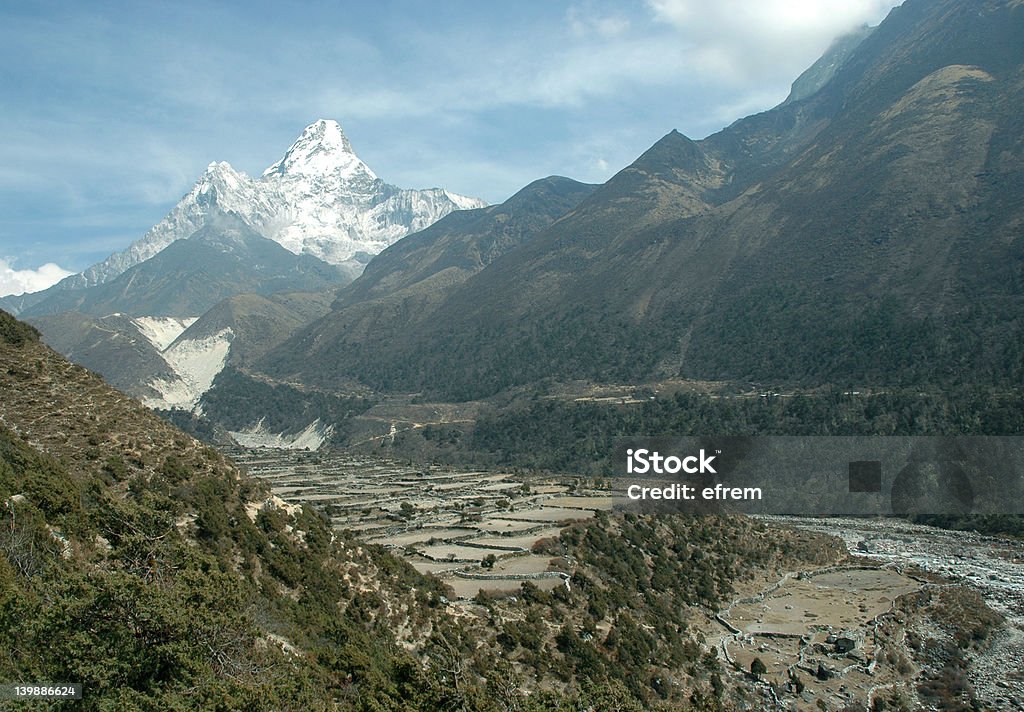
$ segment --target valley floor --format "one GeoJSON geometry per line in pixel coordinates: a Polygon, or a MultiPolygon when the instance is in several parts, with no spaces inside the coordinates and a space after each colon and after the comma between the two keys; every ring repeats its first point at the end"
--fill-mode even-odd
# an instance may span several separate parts
{"type": "MultiPolygon", "coordinates": [[[[842,538],[850,555],[843,561],[791,571],[765,570],[757,579],[738,582],[736,598],[715,612],[694,610],[693,624],[731,667],[733,682],[752,687],[765,704],[796,710],[843,709],[852,704],[871,705],[916,700],[923,685],[939,686],[951,663],[933,650],[956,633],[941,617],[967,587],[1005,619],[1005,625],[982,645],[968,645],[949,653],[964,667],[971,694],[988,709],[1013,710],[1024,704],[1024,677],[1019,672],[1024,650],[1024,542],[884,520],[763,517],[768,526],[804,530],[842,538]],[[766,667],[757,681],[749,673],[755,657],[766,667]]],[[[231,452],[236,462],[270,484],[273,494],[289,503],[311,503],[330,516],[334,529],[352,531],[368,542],[386,546],[422,573],[437,575],[454,593],[449,607],[458,616],[478,616],[482,597],[515,600],[526,581],[543,591],[570,586],[576,561],[539,552],[567,527],[612,510],[621,495],[574,477],[554,478],[403,463],[366,455],[260,449],[231,452]]],[[[960,692],[944,687],[937,693],[956,697],[960,692]]]]}

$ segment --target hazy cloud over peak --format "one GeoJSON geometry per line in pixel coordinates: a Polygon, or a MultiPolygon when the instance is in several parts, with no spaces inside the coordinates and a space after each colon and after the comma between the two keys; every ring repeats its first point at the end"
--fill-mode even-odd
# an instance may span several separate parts
{"type": "Polygon", "coordinates": [[[763,38],[768,41],[800,39],[828,41],[831,37],[865,23],[876,24],[899,2],[892,0],[851,0],[831,1],[811,0],[720,0],[710,3],[699,0],[648,0],[648,4],[658,18],[675,26],[686,33],[712,40],[732,37],[763,38]]]}
{"type": "Polygon", "coordinates": [[[891,8],[900,3],[894,0],[759,0],[720,0],[710,3],[699,0],[648,0],[648,5],[658,20],[673,27],[691,50],[695,64],[703,70],[735,83],[751,81],[768,74],[798,73],[824,52],[834,38],[865,24],[874,25],[881,21],[891,8]]]}

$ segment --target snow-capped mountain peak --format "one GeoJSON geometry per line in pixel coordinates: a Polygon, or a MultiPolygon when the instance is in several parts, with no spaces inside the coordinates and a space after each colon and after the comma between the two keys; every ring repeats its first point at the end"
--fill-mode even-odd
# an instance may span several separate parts
{"type": "Polygon", "coordinates": [[[333,120],[320,119],[306,127],[282,158],[264,171],[263,178],[269,178],[275,175],[303,175],[326,176],[341,178],[352,178],[356,177],[373,180],[378,177],[356,155],[350,142],[339,123],[333,120]]]}
{"type": "Polygon", "coordinates": [[[212,191],[226,193],[236,191],[245,183],[251,180],[245,174],[235,171],[229,163],[223,161],[210,163],[204,173],[194,185],[191,194],[196,196],[206,194],[212,191]]]}
{"type": "Polygon", "coordinates": [[[116,253],[79,274],[67,278],[55,288],[86,287],[111,280],[130,267],[152,257],[176,240],[187,238],[211,221],[226,213],[232,214],[259,234],[278,243],[293,252],[311,254],[333,264],[346,266],[355,277],[363,268],[367,255],[374,255],[405,235],[426,227],[454,210],[482,207],[487,203],[440,189],[409,190],[386,184],[356,155],[339,122],[321,118],[305,128],[283,157],[256,179],[234,169],[226,162],[211,162],[187,194],[161,221],[123,252],[116,253]]]}
{"type": "Polygon", "coordinates": [[[208,164],[205,174],[208,175],[215,175],[227,172],[234,173],[233,169],[227,161],[215,161],[208,164]]]}

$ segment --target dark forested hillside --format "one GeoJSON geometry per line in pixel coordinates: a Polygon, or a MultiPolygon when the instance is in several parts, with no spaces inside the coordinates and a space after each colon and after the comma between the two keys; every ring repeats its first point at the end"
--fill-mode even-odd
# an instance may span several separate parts
{"type": "Polygon", "coordinates": [[[563,177],[554,176],[531,183],[502,204],[450,214],[427,229],[404,238],[375,257],[357,280],[340,291],[332,311],[303,329],[260,362],[262,369],[279,377],[300,372],[306,382],[334,387],[357,380],[361,375],[345,370],[343,363],[384,354],[431,320],[435,308],[451,290],[511,250],[529,243],[537,234],[570,212],[595,188],[563,177]],[[322,368],[309,368],[316,361],[322,368]]]}

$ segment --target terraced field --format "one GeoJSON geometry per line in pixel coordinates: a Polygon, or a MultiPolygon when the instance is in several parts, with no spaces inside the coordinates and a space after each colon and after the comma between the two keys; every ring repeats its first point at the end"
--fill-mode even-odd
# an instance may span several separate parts
{"type": "Polygon", "coordinates": [[[421,572],[437,575],[452,587],[458,599],[471,599],[481,590],[513,593],[527,580],[545,591],[563,584],[567,577],[564,562],[530,553],[538,541],[554,537],[568,524],[593,518],[598,510],[610,509],[615,501],[608,491],[577,490],[574,481],[528,481],[515,475],[437,467],[426,468],[359,455],[315,453],[267,449],[237,450],[230,453],[235,461],[270,484],[273,494],[291,504],[309,503],[328,514],[337,530],[351,530],[368,541],[391,548],[421,572]]]}

